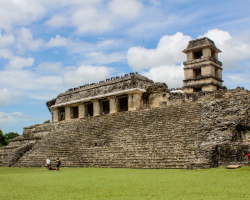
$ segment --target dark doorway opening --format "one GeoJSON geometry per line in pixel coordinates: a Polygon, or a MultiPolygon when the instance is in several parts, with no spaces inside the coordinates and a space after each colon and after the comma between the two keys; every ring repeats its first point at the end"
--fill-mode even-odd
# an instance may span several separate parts
{"type": "Polygon", "coordinates": [[[198,78],[201,77],[201,68],[197,69],[194,69],[194,78],[198,78]]]}
{"type": "Polygon", "coordinates": [[[104,100],[106,101],[102,101],[102,114],[106,114],[110,113],[110,111],[109,100],[104,100]]]}
{"type": "Polygon", "coordinates": [[[58,116],[59,120],[58,118],[59,121],[65,120],[65,108],[63,107],[58,109],[60,111],[58,112],[59,118],[58,116]]]}
{"type": "Polygon", "coordinates": [[[125,97],[119,98],[119,106],[118,111],[120,112],[124,111],[128,111],[128,97],[127,96],[125,97]]]}
{"type": "Polygon", "coordinates": [[[203,54],[201,49],[200,51],[193,52],[194,58],[194,59],[198,59],[202,58],[203,54]]]}
{"type": "Polygon", "coordinates": [[[71,107],[71,119],[79,118],[78,117],[78,106],[74,107],[71,107]]]}
{"type": "Polygon", "coordinates": [[[202,91],[202,88],[194,88],[194,92],[197,92],[202,91]]]}
{"type": "Polygon", "coordinates": [[[92,116],[93,116],[93,103],[90,103],[86,105],[86,115],[87,117],[92,116]]]}

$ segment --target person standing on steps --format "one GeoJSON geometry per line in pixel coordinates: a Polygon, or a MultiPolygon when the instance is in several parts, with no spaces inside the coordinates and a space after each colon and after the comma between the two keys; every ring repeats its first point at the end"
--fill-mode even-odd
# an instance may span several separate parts
{"type": "Polygon", "coordinates": [[[56,171],[59,171],[59,168],[61,164],[61,162],[58,157],[56,163],[57,163],[56,167],[56,171]]]}
{"type": "Polygon", "coordinates": [[[51,163],[50,159],[46,159],[46,163],[47,171],[50,170],[51,163]]]}

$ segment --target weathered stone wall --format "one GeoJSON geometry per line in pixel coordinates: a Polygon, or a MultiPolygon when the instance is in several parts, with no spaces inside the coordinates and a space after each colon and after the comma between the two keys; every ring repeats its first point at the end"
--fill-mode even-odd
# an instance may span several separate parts
{"type": "Polygon", "coordinates": [[[76,100],[83,99],[88,97],[92,97],[100,95],[102,95],[114,92],[118,92],[120,91],[134,88],[147,89],[147,87],[153,84],[153,81],[141,75],[137,74],[131,74],[130,76],[113,78],[112,80],[108,79],[97,84],[93,83],[94,84],[81,86],[78,88],[70,89],[70,90],[66,92],[61,94],[56,98],[55,105],[76,100]]]}

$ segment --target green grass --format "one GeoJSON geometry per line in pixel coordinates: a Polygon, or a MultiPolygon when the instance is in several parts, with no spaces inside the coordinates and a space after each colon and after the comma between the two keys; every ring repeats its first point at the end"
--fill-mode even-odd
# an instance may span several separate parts
{"type": "Polygon", "coordinates": [[[34,200],[43,199],[47,200],[50,199],[56,200],[71,199],[160,199],[187,199],[191,200],[198,199],[238,199],[249,199],[250,179],[250,171],[248,167],[243,167],[238,169],[228,170],[224,168],[218,168],[202,170],[197,170],[143,169],[100,168],[60,168],[61,172],[52,171],[48,171],[44,168],[0,168],[0,199],[7,200],[16,199],[21,200],[36,199],[34,200]]]}

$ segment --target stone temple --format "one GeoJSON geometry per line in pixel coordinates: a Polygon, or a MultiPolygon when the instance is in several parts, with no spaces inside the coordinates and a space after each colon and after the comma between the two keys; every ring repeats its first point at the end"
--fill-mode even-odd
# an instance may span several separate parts
{"type": "Polygon", "coordinates": [[[13,139],[7,147],[0,147],[0,166],[27,167],[43,167],[46,158],[50,158],[53,164],[57,157],[61,158],[64,167],[115,167],[138,168],[178,168],[187,169],[208,168],[236,164],[246,165],[247,154],[250,149],[250,91],[238,86],[236,89],[228,90],[222,88],[222,64],[218,59],[218,55],[221,51],[216,46],[213,41],[208,38],[202,38],[190,41],[187,48],[182,51],[187,55],[187,59],[184,63],[184,73],[183,88],[169,89],[165,83],[155,82],[137,73],[132,73],[110,78],[96,83],[88,84],[70,89],[64,93],[59,94],[55,99],[47,102],[48,108],[52,115],[52,122],[47,121],[43,124],[38,124],[24,128],[23,135],[13,139]]]}

